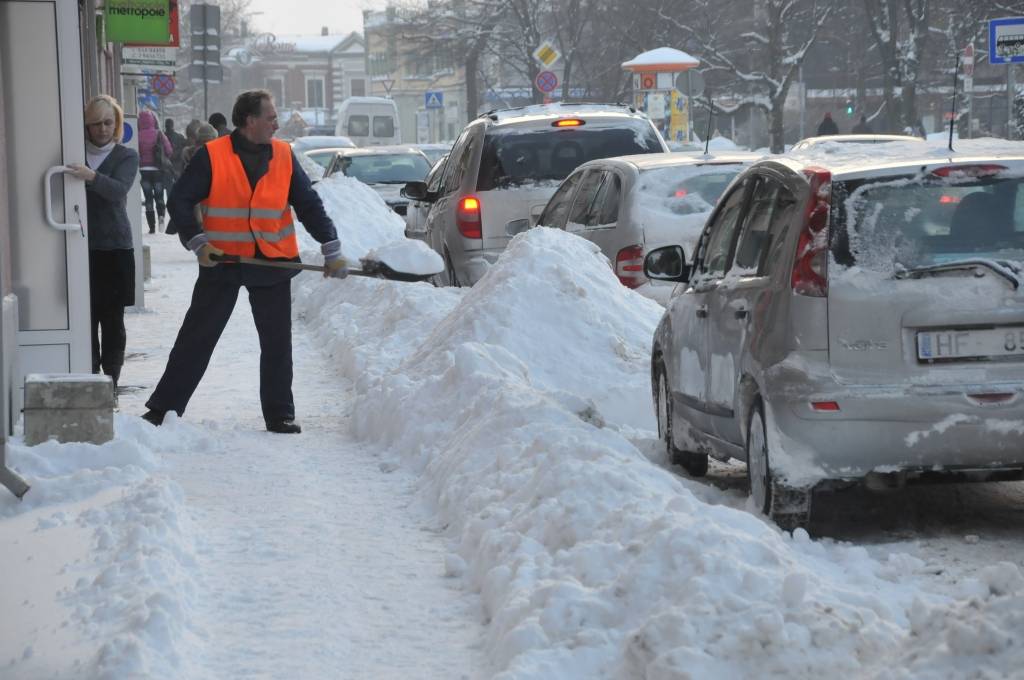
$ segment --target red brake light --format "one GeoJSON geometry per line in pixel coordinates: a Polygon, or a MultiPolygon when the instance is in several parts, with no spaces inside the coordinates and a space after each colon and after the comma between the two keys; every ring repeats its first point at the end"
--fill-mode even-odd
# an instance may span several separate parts
{"type": "Polygon", "coordinates": [[[811,408],[816,411],[823,412],[837,412],[841,410],[838,402],[832,401],[816,401],[810,403],[811,408]]]}
{"type": "Polygon", "coordinates": [[[585,121],[581,119],[560,119],[553,122],[551,126],[558,127],[576,127],[585,125],[585,121]]]}
{"type": "Polygon", "coordinates": [[[960,202],[960,198],[955,196],[947,195],[942,195],[939,200],[940,204],[955,204],[960,202]]]}
{"type": "Polygon", "coordinates": [[[941,177],[982,177],[991,176],[1007,169],[1005,166],[994,164],[976,164],[974,165],[960,165],[944,166],[932,170],[932,174],[941,177]]]}
{"type": "Polygon", "coordinates": [[[681,198],[686,197],[688,193],[686,189],[678,189],[677,191],[676,189],[674,196],[677,198],[681,198]]]}
{"type": "Polygon", "coordinates": [[[827,297],[827,287],[828,227],[830,212],[831,184],[831,173],[823,168],[810,167],[803,170],[810,183],[810,196],[806,209],[804,222],[807,227],[800,233],[791,278],[791,287],[795,294],[813,297],[827,297]]]}
{"type": "Polygon", "coordinates": [[[482,238],[481,204],[478,198],[471,196],[466,196],[459,201],[456,211],[456,222],[459,230],[463,237],[467,238],[478,239],[482,238]]]}
{"type": "Polygon", "coordinates": [[[637,288],[645,282],[646,278],[643,274],[643,263],[644,255],[642,246],[634,245],[622,249],[616,254],[615,272],[621,283],[630,288],[637,288]]]}

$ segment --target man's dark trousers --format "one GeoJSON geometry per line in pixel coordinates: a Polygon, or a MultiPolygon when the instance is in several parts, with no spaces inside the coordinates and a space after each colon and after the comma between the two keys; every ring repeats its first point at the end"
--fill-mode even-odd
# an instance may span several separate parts
{"type": "Polygon", "coordinates": [[[259,285],[246,282],[243,276],[244,265],[220,265],[213,268],[200,267],[190,306],[171,352],[163,376],[145,407],[155,411],[174,411],[181,415],[204,374],[216,345],[231,315],[241,287],[247,287],[251,307],[260,342],[260,396],[264,419],[268,422],[294,419],[294,403],[291,389],[293,373],[291,338],[291,310],[290,277],[259,285]]]}

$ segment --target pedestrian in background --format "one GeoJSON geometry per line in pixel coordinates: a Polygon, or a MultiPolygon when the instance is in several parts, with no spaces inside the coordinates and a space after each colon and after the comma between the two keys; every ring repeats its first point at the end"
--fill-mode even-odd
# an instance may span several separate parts
{"type": "MultiPolygon", "coordinates": [[[[195,132],[193,143],[185,148],[183,152],[183,159],[184,167],[186,167],[198,149],[210,141],[217,139],[217,134],[215,129],[211,125],[203,123],[197,126],[195,132]]],[[[170,234],[177,234],[178,230],[172,215],[165,233],[170,234]]],[[[195,212],[197,221],[201,226],[202,223],[201,210],[197,207],[195,212]]]]}
{"type": "Polygon", "coordinates": [[[838,135],[839,131],[838,126],[832,118],[831,112],[826,112],[823,119],[817,129],[817,136],[838,135]]]}
{"type": "Polygon", "coordinates": [[[172,162],[173,175],[170,182],[164,187],[169,195],[170,188],[175,180],[180,176],[184,166],[182,155],[187,143],[186,137],[175,130],[174,121],[170,118],[165,119],[164,134],[170,143],[172,148],[171,162],[172,162]]]}
{"type": "Polygon", "coordinates": [[[139,131],[139,150],[141,174],[141,182],[145,200],[145,213],[150,234],[156,233],[157,225],[162,232],[165,222],[164,183],[165,170],[170,167],[170,161],[173,151],[170,143],[158,128],[157,118],[151,111],[145,110],[139,113],[138,121],[139,131]]]}
{"type": "Polygon", "coordinates": [[[862,114],[857,124],[853,127],[852,132],[854,134],[872,134],[873,130],[867,120],[865,115],[862,114]]]}
{"type": "Polygon", "coordinates": [[[221,112],[215,112],[209,116],[208,123],[215,128],[219,136],[225,136],[231,133],[227,126],[227,119],[221,112]]]}
{"type": "Polygon", "coordinates": [[[207,143],[196,151],[172,192],[170,207],[183,243],[196,254],[200,266],[189,308],[170,354],[165,371],[146,405],[148,411],[141,417],[155,425],[161,425],[168,410],[182,414],[203,376],[221,334],[229,320],[241,288],[246,287],[260,343],[260,399],[266,430],[277,433],[301,433],[301,427],[296,423],[292,386],[291,297],[290,280],[298,271],[247,264],[220,264],[212,257],[226,254],[289,262],[300,262],[292,208],[308,233],[320,242],[326,268],[323,276],[344,278],[348,272],[334,225],[288,143],[273,138],[279,124],[271,93],[263,89],[240,93],[232,110],[233,133],[207,143]],[[196,222],[194,209],[203,206],[203,224],[196,222]]]}
{"type": "Polygon", "coordinates": [[[105,94],[90,99],[85,109],[86,139],[86,165],[70,163],[64,171],[85,182],[87,207],[92,347],[92,369],[110,376],[116,389],[124,361],[126,338],[124,307],[135,304],[135,270],[132,231],[126,208],[126,199],[139,168],[139,156],[135,151],[118,143],[123,134],[123,111],[115,100],[105,94]]]}

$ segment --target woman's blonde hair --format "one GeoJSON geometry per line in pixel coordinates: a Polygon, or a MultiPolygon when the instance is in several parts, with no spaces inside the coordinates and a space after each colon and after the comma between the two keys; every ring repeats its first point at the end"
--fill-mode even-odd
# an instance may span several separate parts
{"type": "Polygon", "coordinates": [[[123,135],[124,116],[123,111],[115,98],[104,94],[96,96],[89,100],[85,108],[85,124],[87,125],[102,121],[107,112],[102,107],[107,107],[113,111],[115,124],[114,137],[114,141],[120,142],[123,135]]]}

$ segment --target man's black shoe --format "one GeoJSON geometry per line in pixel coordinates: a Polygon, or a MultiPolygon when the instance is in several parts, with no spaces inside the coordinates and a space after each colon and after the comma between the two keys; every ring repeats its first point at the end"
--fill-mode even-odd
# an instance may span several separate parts
{"type": "Polygon", "coordinates": [[[292,419],[282,419],[284,420],[268,421],[266,425],[268,431],[276,433],[289,434],[294,434],[301,433],[301,426],[292,419]]]}
{"type": "Polygon", "coordinates": [[[141,416],[145,420],[155,426],[161,426],[163,422],[166,413],[165,411],[149,410],[141,416]]]}

